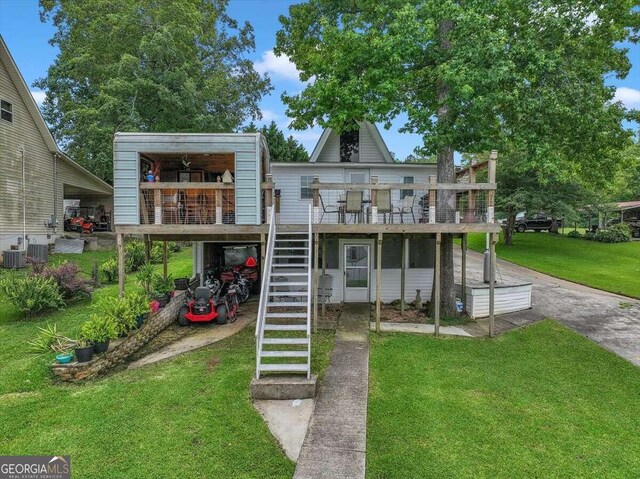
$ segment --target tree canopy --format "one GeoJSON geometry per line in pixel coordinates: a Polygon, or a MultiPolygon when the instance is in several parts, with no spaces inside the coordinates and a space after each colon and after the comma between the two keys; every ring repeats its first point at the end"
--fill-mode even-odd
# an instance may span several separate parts
{"type": "MultiPolygon", "coordinates": [[[[408,118],[403,130],[423,136],[422,155],[438,155],[438,181],[454,181],[453,152],[514,151],[524,154],[529,169],[540,179],[580,177],[602,185],[616,165],[617,156],[611,153],[625,147],[631,134],[620,125],[623,119],[638,118],[636,113],[613,101],[615,90],[604,82],[609,74],[623,79],[631,69],[627,51],[618,42],[638,41],[640,13],[634,10],[635,0],[570,2],[554,0],[519,1],[507,0],[385,0],[361,0],[345,3],[333,0],[314,0],[290,7],[288,17],[281,17],[282,29],[278,32],[276,53],[288,55],[308,83],[301,93],[283,96],[295,128],[304,128],[316,123],[341,133],[355,120],[389,123],[403,111],[408,118]]],[[[453,240],[450,234],[442,236],[441,309],[445,315],[456,314],[453,281],[453,240]]],[[[452,217],[450,193],[438,191],[438,204],[448,217],[452,217]]],[[[510,161],[506,155],[500,155],[500,161],[510,161]]]]}
{"type": "Polygon", "coordinates": [[[112,144],[114,132],[121,131],[174,132],[233,132],[248,118],[260,118],[258,102],[270,89],[269,80],[256,72],[245,54],[254,49],[253,29],[249,24],[240,25],[226,14],[226,0],[174,0],[170,2],[117,0],[40,0],[41,20],[51,19],[57,30],[50,43],[59,47],[61,51],[45,76],[34,84],[48,92],[43,107],[44,118],[52,127],[55,135],[71,156],[106,181],[112,181],[112,144]]]}
{"type": "Polygon", "coordinates": [[[252,122],[243,129],[244,132],[259,132],[263,134],[267,141],[272,162],[308,162],[309,156],[304,146],[297,141],[293,136],[285,137],[284,133],[277,126],[275,121],[271,121],[269,125],[263,125],[260,129],[252,122]]]}

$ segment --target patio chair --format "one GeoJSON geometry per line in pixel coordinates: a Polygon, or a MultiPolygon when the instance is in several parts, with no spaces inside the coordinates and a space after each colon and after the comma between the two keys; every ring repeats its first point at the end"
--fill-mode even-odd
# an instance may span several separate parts
{"type": "Polygon", "coordinates": [[[363,191],[347,191],[346,196],[345,214],[351,214],[354,223],[359,222],[362,214],[363,191]]]}
{"type": "Polygon", "coordinates": [[[322,209],[322,211],[320,219],[320,223],[322,223],[322,220],[325,214],[334,214],[338,215],[338,219],[340,215],[340,210],[339,206],[335,205],[332,205],[326,206],[323,199],[322,195],[319,195],[320,203],[320,205],[322,209]]]}
{"type": "Polygon", "coordinates": [[[168,224],[178,224],[179,210],[178,194],[177,190],[163,190],[162,201],[163,223],[168,224]]]}
{"type": "Polygon", "coordinates": [[[404,215],[411,214],[414,223],[416,224],[414,206],[415,208],[415,195],[408,195],[403,198],[401,206],[396,208],[392,213],[392,215],[400,215],[400,223],[404,223],[404,215]]]}
{"type": "Polygon", "coordinates": [[[322,275],[322,274],[318,276],[318,303],[321,304],[324,302],[329,302],[332,295],[333,289],[333,276],[328,274],[322,275]],[[324,298],[323,295],[323,290],[324,292],[324,298]]]}
{"type": "Polygon", "coordinates": [[[393,222],[392,209],[391,194],[389,190],[378,190],[377,193],[376,199],[377,213],[383,215],[383,222],[386,223],[387,221],[387,215],[389,215],[390,220],[391,224],[393,222]]]}
{"type": "Polygon", "coordinates": [[[185,202],[184,205],[184,224],[196,223],[196,218],[201,225],[202,223],[202,210],[201,197],[202,191],[198,189],[188,189],[184,191],[185,202]]]}

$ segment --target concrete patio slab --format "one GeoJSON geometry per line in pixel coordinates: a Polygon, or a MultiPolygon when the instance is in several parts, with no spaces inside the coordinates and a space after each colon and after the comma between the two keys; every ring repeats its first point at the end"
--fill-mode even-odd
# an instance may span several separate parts
{"type": "MultiPolygon", "coordinates": [[[[411,323],[397,323],[381,322],[380,329],[383,332],[398,332],[420,334],[434,334],[435,330],[435,326],[431,324],[411,323]]],[[[469,337],[474,336],[460,327],[450,326],[440,326],[440,334],[445,335],[469,337]]],[[[375,332],[376,323],[371,321],[370,326],[370,330],[375,332]]]]}
{"type": "Polygon", "coordinates": [[[271,432],[279,442],[288,458],[297,462],[300,452],[314,408],[314,399],[297,399],[295,400],[255,400],[253,404],[267,424],[271,432]]]}

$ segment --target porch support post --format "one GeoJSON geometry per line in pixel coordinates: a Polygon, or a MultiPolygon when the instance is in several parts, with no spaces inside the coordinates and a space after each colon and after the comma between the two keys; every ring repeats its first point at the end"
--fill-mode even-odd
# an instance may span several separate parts
{"type": "Polygon", "coordinates": [[[378,233],[377,238],[376,270],[376,333],[380,333],[381,299],[381,288],[382,276],[381,272],[382,256],[382,249],[383,233],[378,233]]]}
{"type": "Polygon", "coordinates": [[[326,248],[327,244],[326,235],[323,235],[322,244],[322,273],[323,277],[322,302],[322,319],[326,321],[326,269],[327,263],[326,248]]]}
{"type": "Polygon", "coordinates": [[[317,224],[320,223],[320,190],[318,189],[319,179],[319,175],[314,175],[312,179],[312,194],[313,220],[313,224],[317,224]]]}
{"type": "Polygon", "coordinates": [[[119,277],[118,282],[118,286],[119,296],[122,297],[124,296],[125,284],[125,265],[124,242],[124,235],[121,233],[117,233],[116,238],[117,243],[118,261],[118,273],[119,277]]]}
{"type": "Polygon", "coordinates": [[[495,285],[496,263],[496,258],[495,245],[497,241],[496,234],[491,232],[490,237],[490,272],[489,295],[489,336],[493,338],[495,333],[494,326],[494,317],[495,295],[495,285]]]}
{"type": "MultiPolygon", "coordinates": [[[[377,223],[378,207],[377,194],[378,190],[373,187],[370,191],[370,201],[371,199],[370,208],[370,223],[375,224],[377,223]]],[[[371,185],[378,185],[378,176],[371,176],[370,183],[371,181],[371,185]]]]}
{"type": "Polygon", "coordinates": [[[144,235],[145,258],[145,262],[149,262],[151,257],[151,244],[150,235],[144,235]]]}
{"type": "Polygon", "coordinates": [[[406,278],[406,241],[405,236],[403,233],[401,236],[401,261],[400,302],[401,315],[404,315],[405,309],[405,300],[406,278]]]}
{"type": "Polygon", "coordinates": [[[461,297],[463,308],[463,312],[466,312],[467,308],[466,289],[467,275],[466,271],[467,251],[467,234],[463,233],[461,236],[461,297]]]}
{"type": "Polygon", "coordinates": [[[436,233],[436,243],[434,277],[434,292],[433,296],[434,300],[434,332],[435,336],[439,336],[440,318],[440,300],[441,292],[440,287],[441,251],[441,233],[436,233]]]}
{"type": "Polygon", "coordinates": [[[162,190],[158,189],[154,189],[154,224],[158,225],[163,223],[162,198],[162,190]]]}
{"type": "Polygon", "coordinates": [[[263,232],[260,235],[261,246],[260,259],[260,266],[263,272],[263,276],[262,281],[266,279],[263,277],[267,274],[264,272],[264,268],[266,255],[266,236],[263,232]]]}
{"type": "Polygon", "coordinates": [[[265,216],[264,223],[267,224],[270,218],[271,210],[273,207],[273,196],[274,192],[273,187],[273,181],[272,174],[268,173],[266,176],[266,180],[267,186],[264,191],[265,208],[264,212],[265,216]]]}
{"type": "Polygon", "coordinates": [[[167,240],[163,240],[163,253],[162,257],[163,265],[163,275],[165,279],[167,278],[168,274],[168,266],[167,261],[168,257],[168,253],[167,248],[168,250],[168,244],[167,240]]]}
{"type": "Polygon", "coordinates": [[[318,325],[318,273],[319,251],[319,233],[315,232],[313,242],[314,251],[313,272],[313,317],[314,333],[318,332],[317,331],[318,325]]]}

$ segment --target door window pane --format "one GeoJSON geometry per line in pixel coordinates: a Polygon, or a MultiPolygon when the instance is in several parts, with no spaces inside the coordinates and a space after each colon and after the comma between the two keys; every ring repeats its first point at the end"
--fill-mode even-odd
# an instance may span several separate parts
{"type": "Polygon", "coordinates": [[[368,268],[346,268],[346,286],[353,288],[364,288],[368,287],[368,268]]]}
{"type": "Polygon", "coordinates": [[[365,246],[346,246],[346,267],[368,267],[368,248],[365,246]]]}

